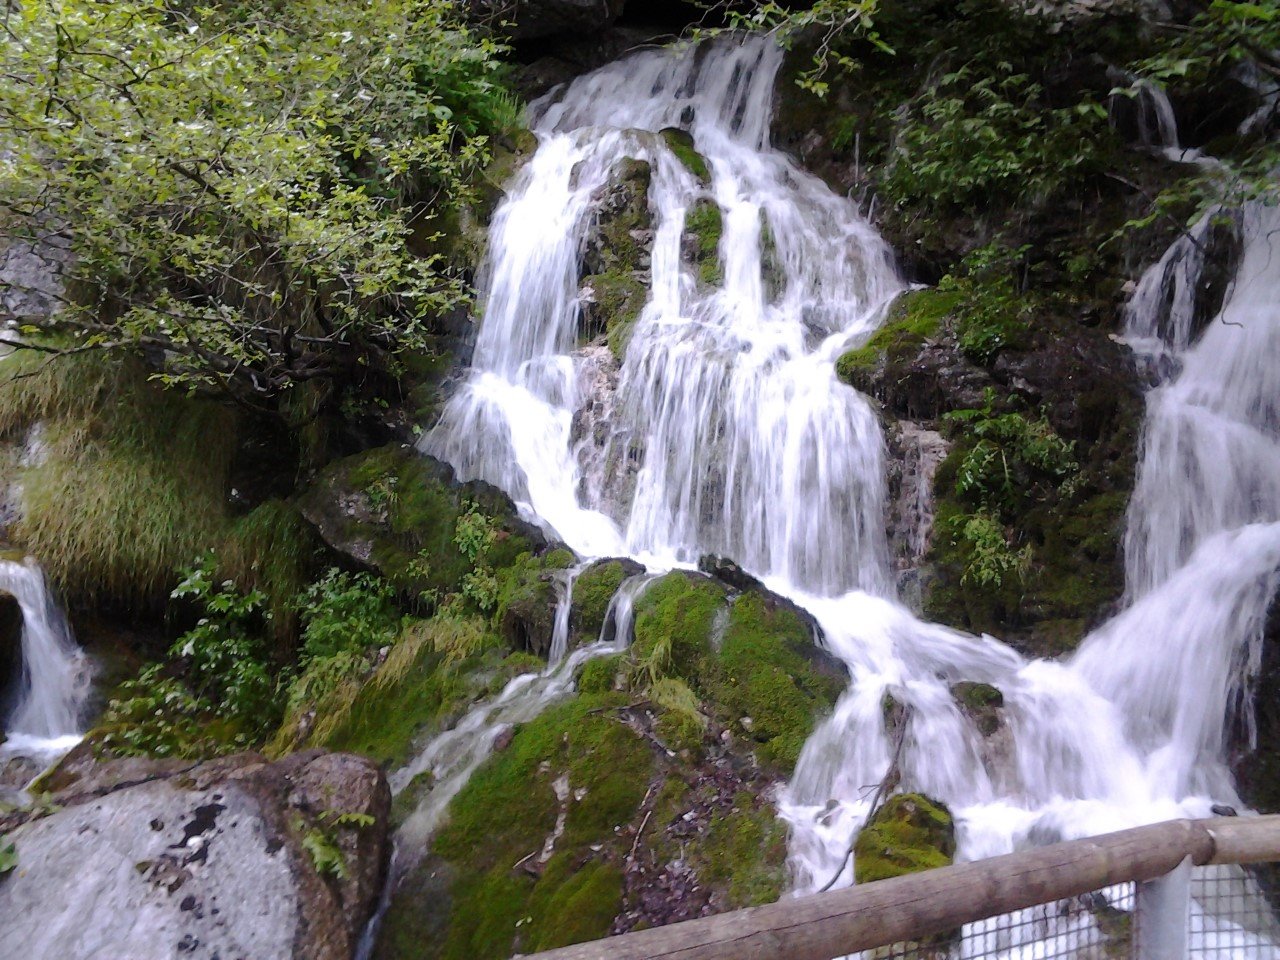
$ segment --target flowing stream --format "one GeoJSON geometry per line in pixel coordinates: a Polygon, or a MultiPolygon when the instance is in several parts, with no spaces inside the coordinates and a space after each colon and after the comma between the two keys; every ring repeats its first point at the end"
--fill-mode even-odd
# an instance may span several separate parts
{"type": "MultiPolygon", "coordinates": [[[[846,852],[895,751],[882,707],[887,693],[907,708],[900,785],[944,800],[956,814],[960,860],[1176,817],[1209,815],[1213,803],[1240,804],[1223,757],[1228,722],[1249,716],[1248,689],[1280,563],[1280,266],[1276,211],[1247,211],[1243,263],[1220,316],[1199,339],[1158,327],[1155,295],[1135,297],[1127,331],[1136,348],[1162,357],[1166,379],[1151,394],[1140,471],[1129,517],[1127,606],[1066,661],[1028,661],[1000,642],[921,621],[895,597],[885,533],[885,445],[878,419],[866,399],[834,377],[835,357],[868,337],[902,286],[890,250],[855,207],[767,144],[772,90],[782,54],[766,37],[701,47],[641,52],[581,78],[530,108],[540,147],[515,180],[493,223],[473,369],[421,446],[469,477],[492,481],[583,557],[628,555],[657,570],[693,564],[703,553],[726,555],[811,611],[852,676],[847,692],[809,741],[782,802],[797,892],[853,881],[846,852]],[[578,349],[580,266],[585,239],[614,172],[628,158],[649,163],[652,248],[647,268],[648,299],[613,381],[601,375],[601,350],[578,349]],[[699,276],[681,243],[689,213],[708,200],[723,214],[718,283],[699,276]],[[1006,733],[986,739],[957,706],[949,687],[961,679],[995,684],[1005,694],[1006,733]],[[681,162],[658,131],[674,125],[690,132],[711,170],[705,183],[681,162]]],[[[423,807],[405,830],[423,842],[447,801],[488,751],[500,723],[518,720],[571,682],[572,657],[519,682],[400,773],[397,785],[455,755],[437,775],[462,777],[423,807]]]]}

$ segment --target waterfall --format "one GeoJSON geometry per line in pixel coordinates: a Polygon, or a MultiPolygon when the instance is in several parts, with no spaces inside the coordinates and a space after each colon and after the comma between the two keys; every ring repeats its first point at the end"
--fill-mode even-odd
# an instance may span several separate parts
{"type": "MultiPolygon", "coordinates": [[[[1277,451],[1280,259],[1272,247],[1275,211],[1249,211],[1241,270],[1218,320],[1194,345],[1188,323],[1158,321],[1154,279],[1145,279],[1130,311],[1130,336],[1170,358],[1165,372],[1182,371],[1152,393],[1139,481],[1129,519],[1130,605],[1064,662],[1028,661],[999,641],[923,622],[895,597],[885,530],[885,442],[867,398],[836,381],[833,362],[842,350],[866,341],[903,285],[886,246],[856,208],[768,145],[769,110],[781,53],[767,37],[635,54],[579,79],[530,108],[539,149],[511,184],[491,227],[474,366],[421,446],[459,471],[496,484],[583,557],[629,555],[654,570],[689,565],[708,552],[727,556],[816,615],[831,651],[850,668],[850,687],[809,740],[779,806],[791,829],[790,858],[798,892],[853,879],[847,851],[896,752],[884,708],[886,694],[904,707],[899,783],[948,803],[956,817],[960,860],[1176,817],[1208,815],[1213,803],[1240,803],[1222,759],[1227,711],[1247,709],[1247,684],[1280,561],[1280,459],[1277,451]],[[652,248],[643,267],[648,297],[617,369],[599,346],[579,347],[581,260],[597,205],[626,161],[648,163],[652,248]],[[955,701],[950,686],[960,680],[993,683],[1004,695],[1002,740],[993,747],[955,701]],[[714,202],[723,222],[715,280],[699,274],[682,253],[690,212],[714,202]],[[661,131],[673,125],[688,131],[709,169],[704,179],[683,163],[661,131]]],[[[474,723],[488,737],[505,716],[504,695],[474,723]]],[[[553,666],[539,678],[512,683],[558,690],[566,668],[553,666]]],[[[438,762],[424,753],[400,778],[438,762]]],[[[442,804],[413,828],[424,837],[442,804]]],[[[1159,137],[1173,136],[1157,111],[1159,137]]],[[[470,772],[478,753],[452,769],[470,772]]],[[[1173,271],[1173,254],[1152,270],[1173,271]]]]}
{"type": "Polygon", "coordinates": [[[21,648],[21,672],[15,702],[4,724],[7,740],[4,750],[45,754],[64,750],[80,738],[82,713],[90,691],[90,672],[88,663],[76,643],[60,607],[48,589],[43,573],[29,558],[24,562],[0,559],[0,591],[11,594],[18,602],[22,615],[21,648]]]}

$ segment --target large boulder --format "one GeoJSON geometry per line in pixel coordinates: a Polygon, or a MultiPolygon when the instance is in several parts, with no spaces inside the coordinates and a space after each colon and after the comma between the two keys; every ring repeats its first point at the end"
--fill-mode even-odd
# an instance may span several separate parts
{"type": "Polygon", "coordinates": [[[464,577],[473,570],[475,561],[464,553],[457,542],[459,519],[473,509],[484,516],[495,531],[484,560],[493,570],[511,566],[522,553],[541,553],[547,546],[543,533],[520,518],[511,500],[497,488],[477,480],[459,484],[449,465],[394,443],[330,463],[298,502],[299,510],[331,548],[359,565],[382,574],[410,597],[431,589],[443,595],[457,590],[464,577]]]}
{"type": "Polygon", "coordinates": [[[113,956],[144,960],[175,957],[336,960],[350,958],[378,899],[386,866],[390,789],[377,765],[356,756],[308,751],[273,764],[251,753],[200,764],[130,760],[91,764],[84,756],[64,770],[64,788],[51,796],[53,814],[29,819],[6,833],[17,852],[18,867],[0,882],[0,955],[52,960],[113,956]]]}

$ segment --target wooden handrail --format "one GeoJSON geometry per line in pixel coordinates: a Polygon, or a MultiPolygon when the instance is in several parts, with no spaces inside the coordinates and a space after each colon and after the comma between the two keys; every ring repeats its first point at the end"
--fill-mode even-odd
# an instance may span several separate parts
{"type": "Polygon", "coordinates": [[[1117,883],[1150,881],[1165,875],[1189,857],[1195,865],[1280,861],[1280,816],[1171,821],[937,869],[626,934],[535,954],[536,960],[827,960],[865,949],[942,934],[970,922],[1094,891],[1117,883]]]}

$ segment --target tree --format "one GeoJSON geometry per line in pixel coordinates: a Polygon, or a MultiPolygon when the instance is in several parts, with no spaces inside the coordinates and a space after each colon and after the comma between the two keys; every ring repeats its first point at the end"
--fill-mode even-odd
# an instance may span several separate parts
{"type": "Polygon", "coordinates": [[[0,23],[0,231],[10,242],[41,242],[56,233],[72,251],[62,308],[49,317],[23,318],[25,341],[53,352],[126,350],[144,353],[165,383],[218,391],[240,402],[262,406],[306,382],[330,382],[366,366],[386,366],[398,352],[420,346],[433,318],[461,303],[468,291],[432,249],[441,212],[466,199],[469,174],[485,160],[489,135],[514,123],[515,103],[500,83],[499,46],[464,27],[451,0],[266,0],[254,3],[147,0],[15,0],[0,23]]]}

